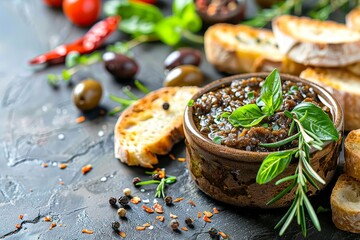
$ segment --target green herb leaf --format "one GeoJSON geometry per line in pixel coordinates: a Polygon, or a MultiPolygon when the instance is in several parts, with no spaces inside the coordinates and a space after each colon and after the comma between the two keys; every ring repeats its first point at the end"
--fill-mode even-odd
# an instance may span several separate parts
{"type": "Polygon", "coordinates": [[[66,57],[65,62],[66,67],[69,68],[76,66],[79,62],[79,60],[80,54],[78,52],[74,51],[70,52],[66,57]]]}
{"type": "Polygon", "coordinates": [[[266,115],[264,115],[256,104],[249,104],[238,108],[230,115],[228,119],[231,124],[236,127],[242,126],[243,127],[250,127],[259,124],[266,115]]]}
{"type": "Polygon", "coordinates": [[[150,92],[150,90],[138,80],[136,80],[135,79],[134,84],[138,90],[145,94],[151,93],[150,92]]]}
{"type": "Polygon", "coordinates": [[[194,105],[194,100],[192,99],[190,100],[189,101],[187,104],[188,107],[193,107],[194,105]]]}
{"type": "Polygon", "coordinates": [[[232,114],[229,112],[225,112],[221,114],[221,118],[227,118],[232,114]]]}
{"type": "Polygon", "coordinates": [[[216,136],[211,140],[215,143],[221,145],[222,141],[222,138],[220,136],[216,136]]]}
{"type": "Polygon", "coordinates": [[[62,72],[62,74],[61,74],[64,81],[68,81],[71,80],[72,74],[70,70],[68,70],[64,69],[62,72]]]}
{"type": "Polygon", "coordinates": [[[59,78],[56,74],[48,74],[47,76],[47,80],[50,85],[55,86],[57,85],[60,79],[59,78]]]}
{"type": "Polygon", "coordinates": [[[202,22],[200,17],[198,16],[196,12],[196,8],[193,0],[175,0],[173,3],[173,12],[176,17],[180,19],[181,19],[181,23],[184,28],[187,29],[192,32],[196,32],[200,30],[202,26],[202,22]]]}
{"type": "Polygon", "coordinates": [[[123,42],[117,42],[111,45],[107,46],[106,50],[112,52],[116,53],[127,54],[129,50],[129,47],[126,41],[125,43],[123,42]]]}
{"type": "Polygon", "coordinates": [[[108,1],[104,3],[104,11],[106,15],[120,15],[122,19],[119,25],[120,30],[126,33],[131,34],[134,36],[154,34],[155,25],[164,18],[160,10],[156,7],[150,4],[137,3],[125,1],[108,1]]]}
{"type": "Polygon", "coordinates": [[[303,102],[295,107],[292,111],[293,114],[294,112],[299,120],[300,118],[301,125],[307,130],[315,134],[319,139],[324,141],[333,140],[339,140],[339,135],[328,115],[320,108],[312,103],[307,102],[303,102]],[[307,113],[307,117],[302,117],[307,113]]]}
{"type": "Polygon", "coordinates": [[[285,150],[287,151],[274,152],[269,154],[263,161],[261,165],[256,178],[256,182],[260,184],[264,184],[269,182],[284,171],[286,169],[290,162],[292,158],[292,156],[294,152],[293,150],[285,150]]]}
{"type": "Polygon", "coordinates": [[[182,29],[183,31],[181,19],[175,16],[171,16],[166,18],[165,18],[158,23],[157,24],[155,28],[155,31],[157,35],[161,41],[168,45],[173,46],[180,42],[182,35],[182,29]]]}
{"type": "Polygon", "coordinates": [[[254,91],[251,91],[247,93],[247,98],[250,100],[254,99],[254,91]]]}
{"type": "Polygon", "coordinates": [[[261,86],[260,98],[264,105],[261,110],[268,116],[272,116],[277,110],[279,110],[283,102],[282,93],[282,89],[280,76],[277,69],[274,69],[266,78],[264,83],[262,87],[261,86]]]}
{"type": "Polygon", "coordinates": [[[135,102],[137,100],[132,100],[126,99],[112,95],[111,93],[110,96],[109,96],[112,101],[119,103],[125,106],[129,106],[135,102]]]}
{"type": "Polygon", "coordinates": [[[263,147],[267,147],[274,148],[279,147],[291,142],[299,137],[300,133],[299,131],[298,133],[285,139],[275,142],[271,143],[259,143],[258,145],[263,147]]]}

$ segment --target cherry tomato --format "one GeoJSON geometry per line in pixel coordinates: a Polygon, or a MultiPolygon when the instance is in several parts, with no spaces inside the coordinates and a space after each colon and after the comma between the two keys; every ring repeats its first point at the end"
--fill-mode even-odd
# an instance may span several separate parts
{"type": "Polygon", "coordinates": [[[130,1],[136,2],[140,2],[150,4],[154,4],[158,1],[156,0],[132,0],[130,1]]]}
{"type": "Polygon", "coordinates": [[[63,9],[65,14],[70,21],[76,25],[83,27],[89,26],[96,22],[99,17],[101,9],[101,0],[64,0],[63,3],[63,9]]]}
{"type": "Polygon", "coordinates": [[[43,2],[47,5],[51,7],[61,7],[63,2],[63,0],[43,0],[43,2]]]}

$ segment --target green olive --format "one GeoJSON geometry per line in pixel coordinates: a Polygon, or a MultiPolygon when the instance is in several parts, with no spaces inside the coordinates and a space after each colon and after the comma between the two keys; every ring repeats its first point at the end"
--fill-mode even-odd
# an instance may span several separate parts
{"type": "Polygon", "coordinates": [[[101,99],[102,95],[102,88],[101,84],[97,81],[92,79],[86,79],[81,82],[74,87],[72,98],[73,96],[73,101],[77,108],[83,111],[87,111],[93,109],[97,107],[101,99]]]}
{"type": "Polygon", "coordinates": [[[181,65],[171,70],[166,77],[164,81],[164,86],[200,86],[204,80],[204,77],[201,71],[198,67],[191,65],[181,65]]]}

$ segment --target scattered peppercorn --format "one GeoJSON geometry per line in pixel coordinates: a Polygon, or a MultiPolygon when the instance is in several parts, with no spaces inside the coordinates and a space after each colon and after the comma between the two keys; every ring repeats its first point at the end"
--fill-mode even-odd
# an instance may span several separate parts
{"type": "Polygon", "coordinates": [[[214,239],[218,239],[218,233],[217,229],[213,228],[211,228],[208,232],[211,238],[214,239]]]}
{"type": "Polygon", "coordinates": [[[109,202],[110,205],[115,206],[117,201],[116,198],[112,197],[110,197],[109,202]]]}
{"type": "Polygon", "coordinates": [[[157,173],[153,174],[152,173],[152,178],[153,180],[157,180],[160,181],[161,179],[160,175],[157,173]]]}
{"type": "Polygon", "coordinates": [[[165,104],[164,102],[162,106],[164,110],[168,110],[170,106],[169,103],[165,102],[165,104]]]}
{"type": "Polygon", "coordinates": [[[179,226],[179,224],[178,220],[174,219],[170,221],[170,226],[173,230],[177,230],[179,226]]]}
{"type": "Polygon", "coordinates": [[[135,187],[141,187],[136,185],[136,184],[142,181],[141,180],[139,177],[134,177],[136,178],[133,178],[132,182],[135,187]]]}
{"type": "Polygon", "coordinates": [[[118,213],[119,217],[123,217],[121,218],[125,217],[127,212],[126,209],[122,208],[119,208],[117,212],[117,215],[118,213]]]}
{"type": "Polygon", "coordinates": [[[127,206],[129,202],[129,201],[128,197],[124,196],[121,196],[118,200],[119,204],[121,204],[123,206],[127,206]]]}
{"type": "Polygon", "coordinates": [[[185,223],[188,225],[192,225],[193,223],[193,219],[192,219],[188,217],[185,219],[185,223]]]}
{"type": "Polygon", "coordinates": [[[129,196],[131,196],[131,190],[129,188],[125,188],[123,191],[124,195],[128,197],[129,196]]]}
{"type": "Polygon", "coordinates": [[[117,221],[116,221],[112,223],[112,228],[113,230],[118,231],[118,230],[120,227],[120,223],[117,221]]]}
{"type": "Polygon", "coordinates": [[[168,206],[172,205],[172,197],[170,196],[166,196],[164,200],[166,205],[168,206]]]}

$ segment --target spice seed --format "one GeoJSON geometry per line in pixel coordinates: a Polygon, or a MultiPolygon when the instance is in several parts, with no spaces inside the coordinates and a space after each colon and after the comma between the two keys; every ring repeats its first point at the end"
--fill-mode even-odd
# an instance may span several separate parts
{"type": "Polygon", "coordinates": [[[51,221],[51,218],[49,216],[45,216],[44,219],[44,221],[49,222],[51,221]]]}
{"type": "Polygon", "coordinates": [[[112,229],[116,231],[120,228],[120,223],[116,221],[112,223],[112,229]]]}
{"type": "Polygon", "coordinates": [[[136,230],[141,231],[142,231],[146,229],[144,226],[136,226],[136,230]]]}
{"type": "Polygon", "coordinates": [[[185,158],[178,158],[177,160],[180,162],[185,162],[185,158]]]}
{"type": "Polygon", "coordinates": [[[82,233],[87,234],[93,234],[93,231],[88,229],[84,229],[83,228],[82,233]]]}
{"type": "Polygon", "coordinates": [[[69,164],[64,163],[60,163],[62,164],[59,164],[59,168],[62,169],[66,169],[68,165],[69,164]]]}
{"type": "Polygon", "coordinates": [[[116,198],[114,197],[110,197],[109,200],[109,204],[113,206],[115,206],[117,202],[116,198]]]}
{"type": "Polygon", "coordinates": [[[227,239],[228,237],[224,232],[220,231],[218,233],[223,239],[227,239]]]}
{"type": "Polygon", "coordinates": [[[197,205],[191,200],[190,199],[189,204],[195,207],[197,205]]]}
{"type": "Polygon", "coordinates": [[[208,232],[211,238],[213,239],[218,237],[218,233],[217,229],[213,228],[211,228],[208,232]]]}
{"type": "Polygon", "coordinates": [[[156,203],[156,205],[155,203],[153,207],[156,213],[161,214],[163,213],[163,207],[158,203],[156,203]]]}
{"type": "Polygon", "coordinates": [[[149,227],[152,226],[148,223],[146,223],[141,226],[145,227],[149,227]]]}
{"type": "Polygon", "coordinates": [[[213,215],[211,212],[205,211],[202,213],[209,218],[211,218],[213,215]]]}
{"type": "Polygon", "coordinates": [[[164,216],[157,216],[156,219],[162,222],[164,222],[164,216]]]}
{"type": "Polygon", "coordinates": [[[202,214],[201,212],[198,212],[197,217],[200,218],[201,218],[202,214]]]}
{"type": "Polygon", "coordinates": [[[154,210],[149,207],[145,205],[142,205],[142,207],[146,212],[152,214],[150,213],[154,213],[154,210]]]}
{"type": "Polygon", "coordinates": [[[128,197],[124,196],[121,196],[118,200],[119,204],[121,204],[123,206],[127,206],[129,202],[129,201],[128,197]]]}
{"type": "Polygon", "coordinates": [[[53,230],[52,229],[57,226],[56,223],[52,222],[49,228],[49,230],[53,230]]]}
{"type": "Polygon", "coordinates": [[[20,214],[19,217],[20,220],[24,219],[23,218],[23,214],[20,214]]]}
{"type": "Polygon", "coordinates": [[[178,218],[178,216],[171,213],[170,212],[170,217],[174,219],[178,218]]]}
{"type": "Polygon", "coordinates": [[[162,107],[164,110],[168,110],[170,106],[170,104],[166,102],[164,103],[163,103],[162,107]]]}
{"type": "Polygon", "coordinates": [[[120,230],[119,235],[123,238],[127,237],[126,236],[125,232],[121,231],[120,230]]]}
{"type": "Polygon", "coordinates": [[[169,154],[169,156],[172,160],[176,160],[175,156],[173,154],[169,154]]]}
{"type": "Polygon", "coordinates": [[[20,224],[16,224],[15,226],[18,230],[19,228],[20,230],[21,226],[20,224]]]}
{"type": "Polygon", "coordinates": [[[133,178],[132,182],[135,187],[139,187],[141,186],[136,186],[137,183],[141,182],[141,179],[138,177],[134,177],[136,178],[133,178]]]}
{"type": "Polygon", "coordinates": [[[82,168],[82,174],[84,174],[84,175],[91,171],[92,169],[92,165],[90,164],[87,165],[82,168]]]}
{"type": "Polygon", "coordinates": [[[141,200],[139,197],[138,197],[137,196],[133,197],[130,201],[132,203],[137,204],[142,201],[141,200]]]}
{"type": "Polygon", "coordinates": [[[211,221],[210,217],[209,219],[206,215],[204,215],[203,220],[206,222],[210,223],[211,221]]]}
{"type": "Polygon", "coordinates": [[[219,212],[219,211],[216,207],[214,208],[213,209],[214,214],[218,214],[219,212]]]}
{"type": "Polygon", "coordinates": [[[180,228],[184,231],[188,231],[189,230],[185,227],[180,228]]]}
{"type": "Polygon", "coordinates": [[[175,202],[179,202],[183,200],[185,198],[179,197],[181,198],[175,198],[177,199],[173,200],[175,202]]]}
{"type": "Polygon", "coordinates": [[[48,167],[48,163],[43,163],[42,166],[43,168],[47,168],[48,167]]]}
{"type": "Polygon", "coordinates": [[[76,118],[76,123],[81,123],[85,121],[87,119],[83,116],[79,116],[81,117],[76,118]]]}

